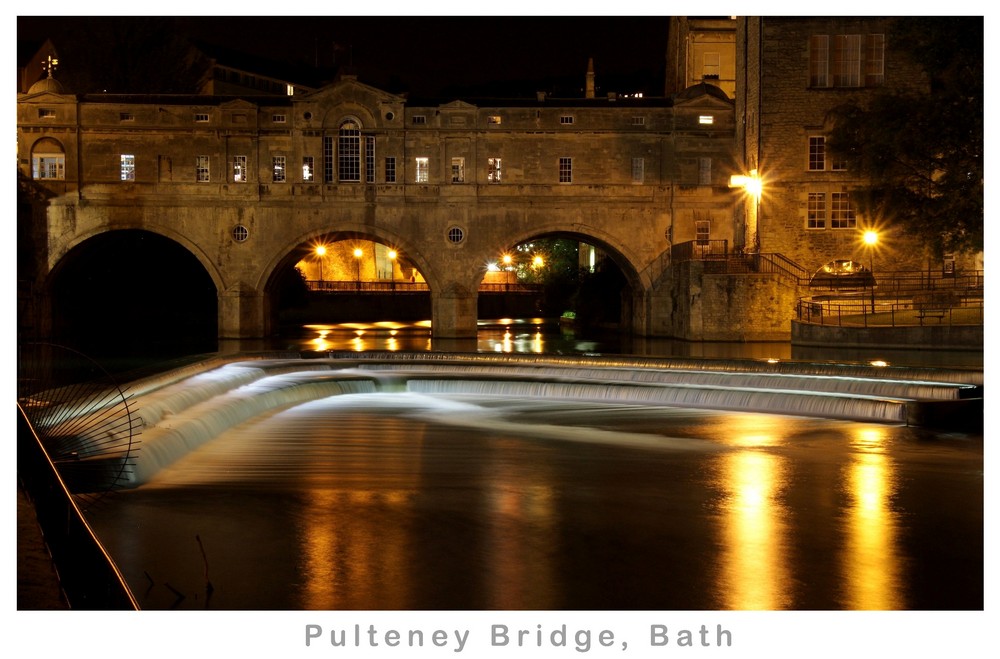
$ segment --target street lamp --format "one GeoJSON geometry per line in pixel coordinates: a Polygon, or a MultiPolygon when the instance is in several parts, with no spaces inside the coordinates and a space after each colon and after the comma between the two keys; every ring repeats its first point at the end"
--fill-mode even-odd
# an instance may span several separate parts
{"type": "Polygon", "coordinates": [[[315,247],[315,253],[318,258],[319,266],[319,272],[320,288],[322,288],[324,279],[323,274],[323,261],[327,251],[325,245],[319,245],[315,247]]]}
{"type": "Polygon", "coordinates": [[[756,252],[759,252],[759,233],[758,228],[760,212],[760,204],[763,188],[763,183],[757,169],[753,169],[746,175],[731,175],[729,183],[729,188],[742,188],[746,194],[750,196],[753,200],[752,242],[756,252]]]}
{"type": "Polygon", "coordinates": [[[363,252],[361,248],[355,248],[353,253],[356,260],[357,284],[357,289],[360,290],[361,286],[361,280],[360,265],[363,252]]]}
{"type": "Polygon", "coordinates": [[[394,290],[395,289],[394,282],[394,275],[395,261],[397,257],[397,252],[394,250],[389,250],[387,255],[390,261],[390,269],[391,289],[394,290]]]}
{"type": "Polygon", "coordinates": [[[510,276],[512,268],[512,263],[513,259],[510,254],[505,254],[502,256],[502,260],[506,273],[506,290],[509,290],[510,280],[510,276]]]}
{"type": "Polygon", "coordinates": [[[876,245],[878,241],[878,233],[873,230],[866,230],[863,235],[863,242],[868,246],[870,261],[869,267],[871,279],[871,313],[875,314],[875,294],[874,289],[875,283],[873,263],[873,258],[876,245]]]}

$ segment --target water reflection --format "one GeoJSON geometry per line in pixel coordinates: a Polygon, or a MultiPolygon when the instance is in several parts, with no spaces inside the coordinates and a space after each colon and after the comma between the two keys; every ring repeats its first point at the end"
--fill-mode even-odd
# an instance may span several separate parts
{"type": "Polygon", "coordinates": [[[717,596],[723,608],[739,610],[775,610],[791,608],[793,600],[790,590],[791,579],[788,571],[787,524],[788,511],[782,501],[787,479],[786,459],[766,450],[782,443],[781,418],[758,415],[735,415],[724,420],[721,436],[725,444],[740,449],[722,455],[716,486],[722,495],[720,528],[722,536],[719,561],[721,568],[717,596]]]}
{"type": "Polygon", "coordinates": [[[884,428],[860,428],[852,437],[852,462],[845,467],[843,479],[848,502],[845,511],[845,542],[841,562],[845,583],[845,607],[856,610],[887,610],[904,608],[906,604],[900,588],[900,559],[896,546],[897,520],[891,506],[896,486],[893,465],[886,453],[887,434],[884,428]]]}

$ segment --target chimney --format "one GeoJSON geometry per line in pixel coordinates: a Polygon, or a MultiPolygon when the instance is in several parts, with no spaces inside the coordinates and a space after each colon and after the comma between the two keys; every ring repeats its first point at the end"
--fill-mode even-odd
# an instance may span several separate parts
{"type": "Polygon", "coordinates": [[[588,66],[586,76],[585,98],[591,99],[595,98],[595,77],[593,63],[593,59],[592,57],[588,59],[588,66]]]}

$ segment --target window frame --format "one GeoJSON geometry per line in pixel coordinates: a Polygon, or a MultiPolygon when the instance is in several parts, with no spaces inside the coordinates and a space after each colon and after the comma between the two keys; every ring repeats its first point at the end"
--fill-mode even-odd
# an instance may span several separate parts
{"type": "Polygon", "coordinates": [[[135,154],[120,154],[120,180],[124,182],[134,182],[136,173],[135,168],[135,154]]]}
{"type": "Polygon", "coordinates": [[[825,230],[827,227],[827,192],[808,192],[806,203],[807,207],[806,222],[806,230],[825,230]]]}
{"type": "Polygon", "coordinates": [[[315,158],[312,156],[302,156],[302,181],[306,183],[315,182],[315,158]]]}
{"type": "Polygon", "coordinates": [[[857,215],[856,210],[852,202],[850,192],[846,191],[840,191],[830,193],[830,228],[836,230],[851,230],[857,228],[857,215]]]}
{"type": "Polygon", "coordinates": [[[341,183],[361,183],[362,169],[361,124],[355,120],[349,119],[342,122],[338,130],[337,141],[337,181],[341,183]]]}
{"type": "Polygon", "coordinates": [[[248,160],[247,155],[233,155],[232,166],[232,179],[234,183],[244,183],[248,182],[249,177],[248,160]]]}
{"type": "Polygon", "coordinates": [[[425,184],[429,183],[429,157],[423,156],[419,156],[414,158],[415,169],[414,174],[414,182],[420,184],[425,184]]]}
{"type": "Polygon", "coordinates": [[[489,157],[487,160],[487,182],[491,184],[498,184],[502,183],[503,173],[503,158],[499,157],[489,157]]]}
{"type": "Polygon", "coordinates": [[[207,155],[196,155],[195,172],[196,175],[195,180],[199,183],[204,183],[211,182],[210,165],[211,161],[211,157],[207,155]]]}
{"type": "Polygon", "coordinates": [[[456,184],[460,184],[465,183],[465,158],[460,156],[453,156],[451,159],[451,183],[456,184]]]}
{"type": "Polygon", "coordinates": [[[65,180],[65,154],[52,152],[38,152],[32,154],[32,176],[33,180],[65,180]]]}
{"type": "Polygon", "coordinates": [[[560,156],[558,162],[558,180],[560,184],[573,184],[573,158],[568,156],[560,156]]]}
{"type": "Polygon", "coordinates": [[[384,159],[384,179],[386,183],[396,183],[397,179],[396,156],[386,156],[384,159]]]}
{"type": "Polygon", "coordinates": [[[645,171],[644,162],[644,157],[631,157],[631,179],[633,183],[639,184],[644,183],[644,175],[645,171]]]}
{"type": "Polygon", "coordinates": [[[272,155],[271,177],[272,183],[285,183],[287,180],[287,160],[285,155],[272,155]]]}

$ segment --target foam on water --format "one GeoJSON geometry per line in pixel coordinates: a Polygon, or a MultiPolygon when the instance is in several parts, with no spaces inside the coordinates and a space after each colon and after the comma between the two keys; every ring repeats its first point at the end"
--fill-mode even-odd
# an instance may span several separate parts
{"type": "Polygon", "coordinates": [[[189,367],[135,384],[135,405],[145,424],[132,484],[141,484],[185,454],[231,428],[264,415],[302,405],[356,404],[420,416],[435,422],[501,432],[508,429],[538,437],[650,447],[687,447],[686,440],[574,427],[570,434],[564,426],[519,423],[490,407],[472,403],[474,399],[574,400],[597,405],[633,405],[745,411],[890,423],[907,423],[907,403],[918,400],[956,400],[975,388],[952,379],[930,380],[927,373],[873,371],[865,367],[843,370],[806,366],[797,373],[787,365],[714,364],[700,370],[689,360],[646,360],[630,365],[607,360],[589,364],[580,359],[506,360],[479,359],[477,355],[452,356],[451,361],[434,353],[380,355],[379,359],[353,354],[350,359],[264,359],[205,363],[203,369],[189,367]]]}

